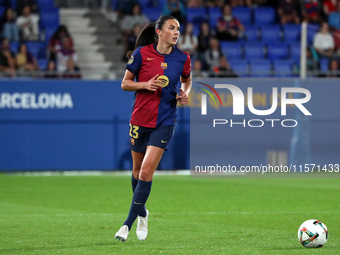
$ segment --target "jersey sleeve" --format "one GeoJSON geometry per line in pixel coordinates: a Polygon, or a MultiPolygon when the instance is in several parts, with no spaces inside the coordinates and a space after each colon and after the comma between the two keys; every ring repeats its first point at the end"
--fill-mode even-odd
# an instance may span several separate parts
{"type": "Polygon", "coordinates": [[[188,78],[190,76],[191,70],[191,59],[188,53],[184,53],[187,55],[187,58],[183,68],[183,71],[181,76],[184,78],[188,78]]]}
{"type": "Polygon", "coordinates": [[[136,76],[137,76],[139,72],[142,65],[142,58],[140,50],[140,47],[134,51],[127,64],[126,69],[128,70],[136,76]]]}

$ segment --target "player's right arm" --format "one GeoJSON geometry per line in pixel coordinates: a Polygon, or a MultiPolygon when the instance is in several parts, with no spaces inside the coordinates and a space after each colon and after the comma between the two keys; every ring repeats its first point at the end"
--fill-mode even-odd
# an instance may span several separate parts
{"type": "Polygon", "coordinates": [[[158,80],[157,79],[159,75],[160,74],[155,75],[153,78],[148,81],[144,82],[138,82],[134,81],[135,75],[131,72],[128,70],[126,70],[124,77],[122,81],[121,86],[124,91],[133,91],[145,89],[151,91],[156,91],[158,88],[162,87],[163,83],[162,81],[158,80]]]}

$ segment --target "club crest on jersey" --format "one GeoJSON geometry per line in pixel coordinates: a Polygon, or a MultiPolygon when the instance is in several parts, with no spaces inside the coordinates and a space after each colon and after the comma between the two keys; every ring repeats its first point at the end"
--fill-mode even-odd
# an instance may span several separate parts
{"type": "Polygon", "coordinates": [[[128,64],[132,64],[134,60],[134,58],[135,57],[131,56],[128,62],[128,64]]]}
{"type": "Polygon", "coordinates": [[[165,70],[166,68],[167,70],[167,63],[161,62],[161,68],[165,70]]]}

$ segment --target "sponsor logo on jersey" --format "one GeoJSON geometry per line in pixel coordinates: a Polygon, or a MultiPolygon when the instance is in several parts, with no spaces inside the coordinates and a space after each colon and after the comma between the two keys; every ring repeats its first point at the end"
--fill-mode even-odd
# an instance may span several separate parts
{"type": "Polygon", "coordinates": [[[167,70],[167,63],[161,62],[161,68],[165,70],[166,68],[167,70]]]}
{"type": "Polygon", "coordinates": [[[163,82],[164,84],[163,83],[162,87],[166,87],[169,83],[169,78],[167,76],[163,75],[160,76],[156,79],[159,80],[163,82]]]}
{"type": "Polygon", "coordinates": [[[147,58],[147,60],[152,60],[156,58],[154,58],[147,58]]]}

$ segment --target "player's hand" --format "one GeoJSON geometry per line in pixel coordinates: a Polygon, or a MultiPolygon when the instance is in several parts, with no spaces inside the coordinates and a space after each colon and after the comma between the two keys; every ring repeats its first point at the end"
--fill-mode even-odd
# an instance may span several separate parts
{"type": "Polygon", "coordinates": [[[158,74],[153,77],[153,78],[146,82],[144,88],[150,91],[155,91],[159,88],[163,86],[163,82],[159,80],[156,79],[159,77],[159,74],[158,74]]]}
{"type": "Polygon", "coordinates": [[[188,96],[182,89],[181,87],[180,89],[180,95],[176,97],[176,100],[182,105],[184,105],[188,103],[188,96]]]}

